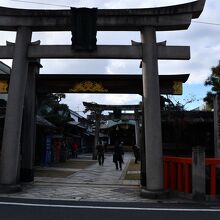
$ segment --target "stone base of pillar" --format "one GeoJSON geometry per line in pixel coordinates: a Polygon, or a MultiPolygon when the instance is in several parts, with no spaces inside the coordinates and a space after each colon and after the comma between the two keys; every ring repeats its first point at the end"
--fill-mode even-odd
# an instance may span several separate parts
{"type": "Polygon", "coordinates": [[[34,170],[32,169],[26,169],[22,168],[20,171],[20,178],[21,182],[30,182],[34,181],[34,170]]]}
{"type": "Polygon", "coordinates": [[[0,194],[1,194],[16,193],[22,191],[22,188],[20,184],[10,185],[0,184],[0,194]]]}
{"type": "Polygon", "coordinates": [[[152,191],[145,189],[141,189],[140,195],[142,196],[140,197],[151,199],[165,199],[169,197],[169,192],[164,190],[152,191]]]}
{"type": "Polygon", "coordinates": [[[194,193],[193,197],[192,195],[193,200],[198,201],[205,201],[206,199],[206,195],[203,193],[194,193]]]}

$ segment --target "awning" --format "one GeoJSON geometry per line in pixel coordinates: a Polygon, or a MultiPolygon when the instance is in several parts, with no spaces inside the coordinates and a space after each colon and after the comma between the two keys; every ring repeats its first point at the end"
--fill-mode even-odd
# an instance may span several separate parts
{"type": "Polygon", "coordinates": [[[37,115],[36,118],[36,124],[41,126],[51,128],[55,128],[53,129],[58,128],[56,126],[41,116],[39,115],[37,115]]]}

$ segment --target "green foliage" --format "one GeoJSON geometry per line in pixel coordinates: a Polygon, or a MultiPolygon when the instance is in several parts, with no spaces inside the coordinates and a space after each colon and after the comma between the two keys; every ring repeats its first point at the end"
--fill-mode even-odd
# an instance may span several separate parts
{"type": "Polygon", "coordinates": [[[216,66],[211,68],[211,74],[206,80],[204,84],[206,86],[211,86],[211,91],[209,91],[204,99],[203,99],[208,107],[212,109],[213,109],[213,104],[214,98],[216,93],[220,91],[220,61],[219,64],[216,66]]]}
{"type": "Polygon", "coordinates": [[[213,99],[214,101],[215,94],[211,92],[208,92],[206,96],[203,100],[206,104],[210,110],[214,108],[214,104],[213,99]]]}
{"type": "Polygon", "coordinates": [[[55,93],[57,94],[52,94],[54,98],[55,99],[56,99],[59,104],[60,102],[60,101],[66,97],[64,93],[55,93]]]}
{"type": "Polygon", "coordinates": [[[68,105],[64,104],[60,104],[60,100],[61,102],[62,98],[65,98],[65,94],[44,94],[39,97],[39,103],[38,114],[42,115],[43,117],[55,125],[59,127],[60,127],[64,124],[69,121],[71,121],[70,112],[68,105]]]}

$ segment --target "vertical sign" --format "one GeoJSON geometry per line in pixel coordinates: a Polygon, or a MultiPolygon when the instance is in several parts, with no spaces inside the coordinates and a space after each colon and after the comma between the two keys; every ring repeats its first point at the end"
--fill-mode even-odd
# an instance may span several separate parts
{"type": "Polygon", "coordinates": [[[45,152],[44,165],[49,165],[51,163],[52,155],[52,137],[49,135],[46,136],[45,147],[45,152]]]}

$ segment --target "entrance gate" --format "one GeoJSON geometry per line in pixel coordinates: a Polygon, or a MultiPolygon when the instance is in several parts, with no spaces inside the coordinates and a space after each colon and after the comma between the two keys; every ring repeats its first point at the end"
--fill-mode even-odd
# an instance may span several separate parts
{"type": "MultiPolygon", "coordinates": [[[[168,46],[156,42],[156,31],[166,31],[188,29],[192,19],[199,17],[204,7],[205,0],[199,0],[194,2],[173,6],[148,9],[114,9],[92,10],[92,16],[97,15],[91,21],[88,29],[81,28],[80,21],[77,10],[26,10],[20,9],[0,8],[0,30],[15,31],[17,32],[15,44],[10,44],[0,47],[0,59],[13,59],[12,69],[10,79],[10,84],[8,92],[8,100],[2,146],[0,170],[0,184],[6,187],[15,186],[17,183],[17,177],[20,160],[20,147],[21,127],[23,115],[23,108],[24,104],[28,106],[28,119],[33,115],[33,97],[25,102],[25,88],[32,92],[34,91],[31,85],[34,81],[36,70],[28,75],[28,66],[29,62],[35,62],[39,59],[48,58],[76,58],[129,59],[142,59],[142,73],[144,116],[145,140],[146,162],[146,187],[142,194],[159,196],[163,189],[163,175],[162,150],[160,108],[160,100],[158,70],[158,59],[177,59],[182,60],[190,58],[190,52],[189,47],[183,46],[168,46]],[[132,45],[94,45],[94,34],[97,31],[140,31],[141,35],[141,43],[136,43],[132,45]],[[77,36],[73,36],[73,45],[40,45],[37,43],[31,43],[31,36],[33,31],[70,31],[77,36]],[[85,44],[88,48],[82,48],[85,44]],[[94,26],[90,26],[95,24],[95,32],[94,26]]],[[[87,16],[91,13],[83,11],[87,16]]],[[[29,64],[29,68],[37,68],[29,64]]],[[[31,122],[31,127],[33,127],[33,116],[31,122]]],[[[35,128],[31,128],[33,136],[35,128]]]]}

